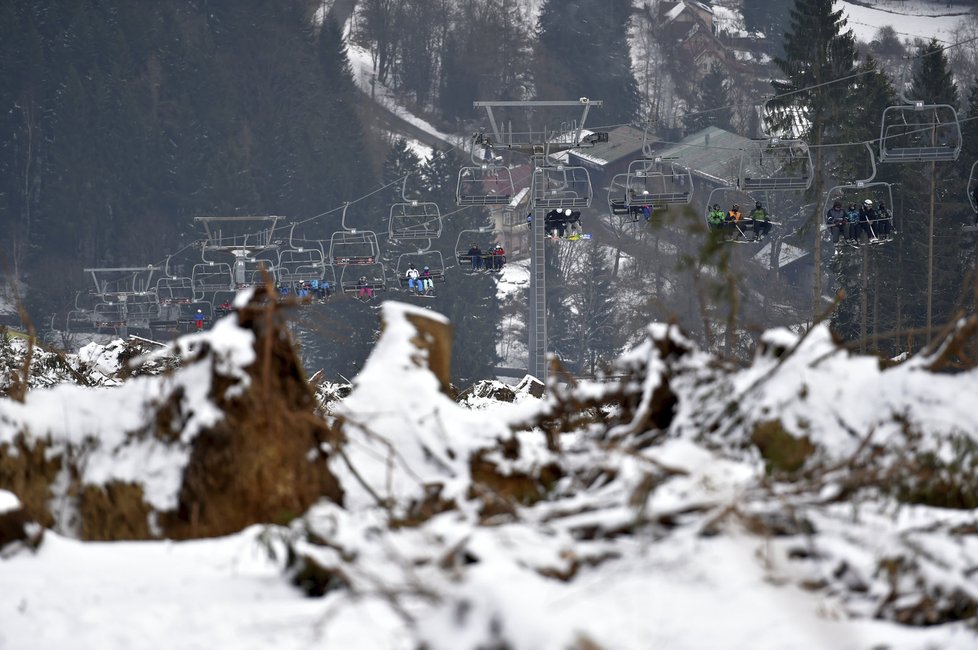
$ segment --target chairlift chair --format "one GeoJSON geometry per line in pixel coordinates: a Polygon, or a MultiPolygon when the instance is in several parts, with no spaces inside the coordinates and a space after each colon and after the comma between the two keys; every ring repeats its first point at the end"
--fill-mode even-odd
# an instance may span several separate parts
{"type": "MultiPolygon", "coordinates": [[[[629,202],[628,189],[628,173],[621,173],[613,176],[609,185],[608,194],[608,199],[609,211],[612,216],[627,217],[631,222],[636,223],[640,221],[643,213],[643,206],[639,204],[632,204],[629,202]]],[[[652,210],[657,209],[657,206],[651,205],[652,210]]]]}
{"type": "Polygon", "coordinates": [[[656,157],[651,159],[641,159],[630,162],[626,176],[626,202],[628,206],[650,207],[672,204],[686,204],[691,201],[693,186],[692,172],[676,159],[656,157]]]}
{"type": "Polygon", "coordinates": [[[279,252],[279,259],[277,267],[277,281],[284,284],[292,284],[304,282],[318,281],[324,278],[326,263],[322,248],[300,248],[298,249],[284,249],[279,252]]]}
{"type": "Polygon", "coordinates": [[[386,291],[387,287],[386,273],[382,262],[364,265],[347,265],[340,267],[339,288],[345,293],[361,299],[368,300],[380,292],[386,291]],[[370,289],[373,295],[362,293],[362,289],[370,289]]]}
{"type": "Polygon", "coordinates": [[[395,268],[396,276],[402,288],[407,287],[407,281],[406,272],[412,263],[420,271],[427,267],[434,282],[446,282],[444,257],[439,250],[420,249],[411,253],[404,253],[398,256],[395,268]]]}
{"type": "Polygon", "coordinates": [[[495,243],[495,232],[489,227],[474,229],[468,229],[460,231],[455,246],[455,257],[461,270],[470,273],[491,268],[491,263],[489,251],[495,243]],[[473,243],[481,250],[477,260],[475,255],[469,253],[473,243]]]}
{"type": "Polygon", "coordinates": [[[193,265],[191,276],[195,300],[201,300],[205,294],[217,291],[233,291],[235,287],[234,280],[230,264],[225,262],[203,262],[193,265]]]}
{"type": "Polygon", "coordinates": [[[104,301],[96,304],[94,310],[94,316],[93,316],[95,327],[100,330],[110,329],[115,330],[125,326],[126,322],[126,304],[122,301],[104,301]]]}
{"type": "Polygon", "coordinates": [[[442,230],[442,220],[440,210],[437,204],[433,202],[421,201],[417,196],[407,196],[407,179],[409,175],[405,175],[402,185],[401,193],[402,201],[393,204],[390,209],[389,218],[389,237],[393,240],[415,240],[434,239],[440,237],[442,230]]]}
{"type": "Polygon", "coordinates": [[[535,208],[553,209],[558,208],[578,208],[590,206],[592,191],[590,176],[586,168],[578,166],[569,166],[562,164],[545,164],[534,168],[531,180],[531,205],[535,208]]]}
{"type": "Polygon", "coordinates": [[[66,334],[89,333],[97,332],[98,328],[96,326],[95,313],[94,309],[72,309],[67,314],[65,324],[65,330],[66,334]]]}
{"type": "Polygon", "coordinates": [[[748,192],[734,186],[721,186],[713,189],[709,195],[704,215],[705,220],[709,229],[714,230],[708,219],[708,215],[713,205],[718,204],[723,211],[724,215],[728,214],[733,205],[739,205],[742,216],[741,221],[724,221],[721,232],[725,234],[723,241],[735,243],[750,243],[754,241],[751,221],[748,215],[758,201],[763,201],[761,194],[748,192]]]}
{"type": "MultiPolygon", "coordinates": [[[[880,181],[859,180],[852,183],[834,186],[826,193],[826,200],[819,215],[822,231],[828,231],[829,227],[825,222],[825,215],[836,201],[840,202],[845,210],[851,202],[860,208],[866,199],[873,200],[874,206],[878,206],[881,201],[885,204],[892,220],[894,214],[893,187],[891,183],[880,181]]],[[[878,218],[873,222],[869,222],[869,231],[868,236],[871,242],[884,244],[888,240],[880,236],[880,226],[884,219],[878,218]]]]}
{"type": "Polygon", "coordinates": [[[738,178],[738,186],[745,191],[796,191],[810,189],[814,176],[814,167],[809,146],[804,141],[797,139],[783,139],[776,136],[761,140],[753,140],[741,150],[738,178]]]}
{"type": "Polygon", "coordinates": [[[919,100],[907,100],[901,97],[907,104],[887,107],[882,114],[879,153],[879,162],[935,162],[957,160],[962,149],[963,138],[957,113],[953,106],[946,104],[928,104],[919,100]]]}
{"type": "Polygon", "coordinates": [[[192,301],[194,296],[193,282],[192,278],[172,276],[174,277],[162,277],[157,280],[156,288],[156,292],[159,302],[164,305],[173,304],[184,304],[192,301]]]}
{"type": "Polygon", "coordinates": [[[347,226],[346,220],[349,202],[343,208],[341,223],[342,229],[333,233],[330,239],[328,259],[330,263],[338,267],[352,266],[363,266],[377,264],[380,258],[380,248],[376,233],[368,230],[360,230],[347,226]]]}

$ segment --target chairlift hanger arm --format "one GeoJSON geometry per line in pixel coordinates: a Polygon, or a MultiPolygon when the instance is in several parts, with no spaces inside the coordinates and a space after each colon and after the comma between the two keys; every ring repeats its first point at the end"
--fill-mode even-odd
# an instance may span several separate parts
{"type": "MultiPolygon", "coordinates": [[[[511,143],[505,143],[494,114],[493,108],[518,107],[526,108],[543,107],[582,107],[582,117],[578,126],[574,145],[565,148],[576,148],[583,144],[592,145],[596,142],[607,141],[607,133],[595,133],[596,138],[582,139],[582,133],[585,127],[585,122],[591,106],[603,106],[603,100],[592,100],[586,97],[582,97],[577,100],[556,100],[552,101],[542,100],[477,101],[473,102],[474,108],[485,108],[493,131],[494,143],[512,149],[521,150],[531,145],[515,146],[511,143]]],[[[531,149],[528,153],[533,153],[531,149]]]]}

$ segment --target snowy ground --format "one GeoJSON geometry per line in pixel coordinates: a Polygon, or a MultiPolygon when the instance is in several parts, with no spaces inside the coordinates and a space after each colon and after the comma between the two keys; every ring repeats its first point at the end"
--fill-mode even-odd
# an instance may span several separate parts
{"type": "MultiPolygon", "coordinates": [[[[512,316],[506,317],[501,323],[500,332],[501,336],[497,345],[497,352],[501,358],[500,366],[505,367],[520,368],[527,367],[528,345],[524,337],[517,336],[515,332],[522,332],[525,325],[526,310],[519,310],[512,316]]],[[[525,259],[507,263],[499,277],[497,288],[497,298],[502,302],[508,297],[518,300],[520,291],[528,291],[530,279],[529,268],[529,259],[525,259]]]]}
{"type": "Polygon", "coordinates": [[[884,25],[891,25],[903,41],[917,38],[928,40],[935,38],[946,43],[952,42],[951,34],[964,18],[972,10],[969,6],[951,4],[944,2],[926,2],[919,0],[877,0],[857,4],[852,2],[840,1],[835,2],[835,8],[843,8],[848,18],[848,25],[854,32],[858,40],[866,42],[873,40],[878,29],[884,25]],[[873,7],[862,6],[866,4],[873,7]]]}

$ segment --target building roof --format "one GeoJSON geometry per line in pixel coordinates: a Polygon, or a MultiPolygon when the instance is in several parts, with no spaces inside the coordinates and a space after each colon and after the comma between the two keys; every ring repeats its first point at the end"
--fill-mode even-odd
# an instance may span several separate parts
{"type": "Polygon", "coordinates": [[[716,127],[708,127],[671,144],[661,143],[653,145],[654,153],[658,156],[678,158],[684,166],[688,167],[694,175],[725,185],[734,185],[739,172],[741,153],[752,140],[716,127]]]}
{"type": "Polygon", "coordinates": [[[573,156],[592,163],[596,165],[603,166],[617,162],[623,159],[631,160],[641,156],[644,131],[629,125],[624,125],[609,131],[608,141],[595,144],[593,147],[572,150],[573,156]]]}

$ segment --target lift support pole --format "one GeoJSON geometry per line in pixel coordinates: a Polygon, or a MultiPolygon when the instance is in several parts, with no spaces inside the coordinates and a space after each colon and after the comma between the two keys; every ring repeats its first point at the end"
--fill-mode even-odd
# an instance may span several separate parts
{"type": "MultiPolygon", "coordinates": [[[[474,101],[474,108],[485,108],[493,131],[493,148],[498,149],[508,149],[529,155],[531,160],[531,178],[535,177],[535,170],[545,163],[547,156],[573,149],[593,146],[597,142],[607,141],[607,133],[583,134],[585,121],[591,106],[601,106],[603,102],[583,97],[576,101],[474,101]],[[529,109],[536,108],[561,108],[576,107],[582,110],[579,122],[570,131],[541,131],[537,133],[527,132],[514,139],[514,133],[504,133],[500,131],[493,109],[501,107],[529,109]]],[[[531,191],[530,210],[533,216],[530,247],[530,284],[528,300],[528,363],[527,372],[546,384],[548,379],[545,256],[546,248],[545,216],[546,208],[537,206],[531,191]]]]}

